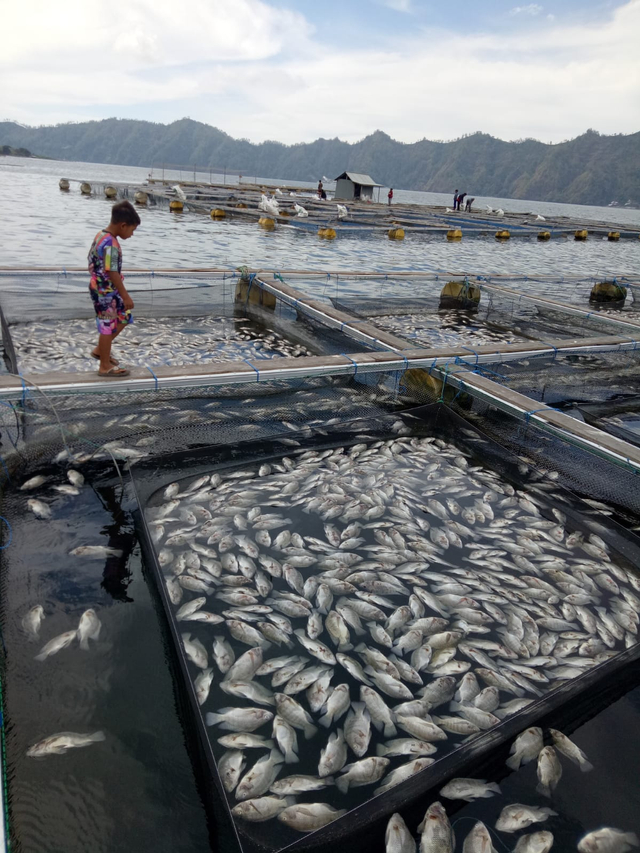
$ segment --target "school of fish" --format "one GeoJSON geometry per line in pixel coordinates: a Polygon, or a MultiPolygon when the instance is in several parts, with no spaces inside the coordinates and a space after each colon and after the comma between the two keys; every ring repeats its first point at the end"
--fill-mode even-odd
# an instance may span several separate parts
{"type": "MultiPolygon", "coordinates": [[[[554,746],[544,746],[544,733],[540,727],[532,727],[521,733],[512,745],[510,758],[505,762],[513,770],[537,758],[538,792],[550,797],[563,774],[558,751],[585,772],[594,769],[583,752],[566,734],[554,729],[549,729],[554,746]]],[[[436,801],[427,808],[424,818],[417,828],[420,838],[418,843],[400,813],[393,814],[387,824],[385,836],[385,853],[450,853],[454,853],[456,839],[453,827],[441,802],[436,801]]],[[[546,821],[559,813],[550,808],[517,803],[506,805],[501,811],[493,829],[478,820],[464,838],[462,853],[498,853],[493,842],[497,838],[501,850],[509,849],[496,832],[511,835],[546,821]]],[[[637,834],[610,827],[602,827],[587,833],[578,840],[575,848],[581,853],[624,853],[640,845],[637,834]]],[[[439,792],[445,799],[472,801],[480,797],[492,797],[501,793],[499,785],[479,779],[451,779],[439,792]]],[[[554,844],[554,834],[547,829],[519,835],[512,853],[549,853],[554,844]]]]}
{"type": "MultiPolygon", "coordinates": [[[[77,640],[80,648],[85,651],[90,651],[90,640],[96,644],[99,640],[102,624],[93,608],[88,608],[81,615],[76,627],[55,636],[46,642],[35,657],[36,660],[42,662],[71,646],[77,640]]],[[[38,758],[64,753],[69,749],[82,747],[106,740],[103,732],[99,731],[90,734],[63,732],[49,736],[28,748],[26,756],[38,758]]],[[[47,485],[60,494],[71,496],[78,496],[85,482],[84,476],[73,468],[66,471],[68,483],[52,483],[47,476],[38,474],[28,479],[18,488],[25,493],[31,493],[47,485]]],[[[46,615],[43,605],[38,604],[31,607],[21,619],[22,631],[31,642],[38,642],[46,615]]],[[[72,556],[87,559],[102,559],[121,556],[122,552],[117,549],[100,545],[85,545],[76,547],[70,552],[72,556]]],[[[29,498],[26,505],[39,519],[49,520],[52,516],[52,510],[48,504],[39,499],[29,498]]]]}
{"type": "MultiPolygon", "coordinates": [[[[165,318],[136,318],[132,326],[119,337],[114,352],[125,365],[132,367],[140,367],[164,365],[174,366],[222,362],[237,359],[259,360],[267,358],[307,356],[313,354],[305,345],[290,342],[276,331],[264,328],[246,318],[232,318],[209,316],[202,316],[187,319],[165,318]]],[[[94,325],[84,320],[19,323],[11,324],[11,335],[21,370],[26,373],[39,373],[60,370],[67,372],[95,371],[97,362],[90,356],[98,340],[94,325]]]]}
{"type": "MultiPolygon", "coordinates": [[[[640,581],[595,533],[569,527],[565,514],[550,504],[541,483],[523,489],[476,463],[472,453],[438,438],[414,434],[398,419],[388,441],[357,434],[355,445],[322,450],[298,450],[276,460],[201,476],[167,486],[144,512],[193,679],[193,685],[235,818],[246,821],[276,820],[298,832],[312,832],[341,816],[349,808],[427,768],[452,749],[490,729],[563,682],[576,678],[637,642],[640,581]]],[[[541,745],[540,789],[551,793],[558,779],[557,754],[541,745]]],[[[484,440],[471,430],[465,447],[484,440]]],[[[463,786],[461,794],[487,795],[463,786]]]]}

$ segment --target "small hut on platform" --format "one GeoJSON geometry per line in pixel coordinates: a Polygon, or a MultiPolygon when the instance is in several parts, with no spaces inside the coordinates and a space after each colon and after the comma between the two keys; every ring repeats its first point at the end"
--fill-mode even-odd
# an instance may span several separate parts
{"type": "Polygon", "coordinates": [[[377,183],[368,175],[345,171],[335,179],[336,183],[336,187],[334,195],[334,199],[346,200],[350,201],[357,200],[373,200],[373,191],[374,187],[382,187],[377,183]]]}

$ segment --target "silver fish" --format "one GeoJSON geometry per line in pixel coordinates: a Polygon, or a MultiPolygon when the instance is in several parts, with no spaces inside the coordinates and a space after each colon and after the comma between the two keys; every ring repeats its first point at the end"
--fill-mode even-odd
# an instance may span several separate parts
{"type": "Polygon", "coordinates": [[[65,632],[57,636],[44,645],[39,654],[34,658],[39,661],[43,661],[48,657],[55,654],[61,650],[69,646],[77,636],[77,630],[65,632]]]}
{"type": "Polygon", "coordinates": [[[438,801],[429,806],[421,823],[418,827],[418,831],[421,832],[420,847],[421,853],[453,853],[455,845],[455,838],[454,833],[445,810],[438,801]]]}
{"type": "Polygon", "coordinates": [[[523,829],[537,822],[543,822],[550,817],[558,813],[546,807],[540,808],[518,804],[513,804],[504,807],[495,825],[497,830],[510,833],[523,829]]]}
{"type": "Polygon", "coordinates": [[[487,828],[483,823],[479,821],[475,824],[466,837],[463,844],[463,853],[497,853],[492,843],[491,837],[487,828]]]}
{"type": "Polygon", "coordinates": [[[448,799],[455,800],[460,800],[473,801],[479,798],[486,798],[502,792],[498,784],[479,779],[456,778],[451,780],[440,790],[440,794],[448,799]]]}
{"type": "Polygon", "coordinates": [[[339,791],[344,794],[348,791],[350,787],[355,787],[372,784],[380,780],[384,774],[391,760],[386,758],[378,756],[361,759],[360,761],[343,767],[341,776],[335,779],[335,784],[339,791]]]}
{"type": "Polygon", "coordinates": [[[83,747],[106,740],[103,731],[98,731],[91,734],[82,734],[66,732],[59,733],[48,737],[30,747],[27,751],[27,756],[37,758],[62,754],[70,749],[83,747]]]}
{"type": "Polygon", "coordinates": [[[346,809],[338,809],[323,803],[305,803],[290,806],[278,814],[278,819],[288,827],[301,832],[312,832],[324,826],[340,817],[346,813],[346,809]]]}
{"type": "Polygon", "coordinates": [[[507,766],[514,770],[519,769],[520,765],[528,763],[536,758],[543,747],[543,735],[542,730],[538,727],[531,727],[520,734],[512,745],[510,751],[511,757],[506,760],[507,766]]]}
{"type": "Polygon", "coordinates": [[[554,837],[552,833],[547,831],[541,831],[525,835],[520,837],[514,849],[514,853],[549,853],[553,845],[554,837]]]}
{"type": "Polygon", "coordinates": [[[283,798],[275,796],[264,796],[259,798],[249,799],[239,803],[231,810],[234,817],[253,822],[263,822],[279,815],[282,810],[292,805],[294,801],[293,798],[283,798]]]}
{"type": "Polygon", "coordinates": [[[198,639],[191,640],[191,634],[187,633],[181,634],[186,655],[194,665],[202,669],[207,668],[208,662],[208,656],[206,650],[202,644],[198,639]]]}
{"type": "Polygon", "coordinates": [[[247,772],[239,783],[235,791],[236,799],[240,801],[260,797],[268,791],[280,771],[284,758],[280,752],[274,749],[270,754],[262,757],[247,772]]]}
{"type": "Polygon", "coordinates": [[[609,827],[605,827],[586,834],[579,842],[577,848],[580,853],[625,853],[633,847],[640,847],[640,842],[637,835],[632,832],[627,832],[609,827]]]}
{"type": "Polygon", "coordinates": [[[565,735],[560,731],[553,729],[548,729],[553,739],[555,748],[571,760],[575,764],[580,767],[582,772],[587,772],[593,769],[593,765],[589,762],[585,753],[565,735]]]}
{"type": "Polygon", "coordinates": [[[223,784],[228,793],[234,791],[238,783],[241,774],[246,762],[245,753],[239,750],[229,750],[218,761],[218,771],[223,784]]]}
{"type": "Polygon", "coordinates": [[[402,817],[397,813],[392,815],[387,825],[385,836],[385,853],[416,853],[416,843],[413,837],[409,831],[402,817]]]}
{"type": "Polygon", "coordinates": [[[81,615],[77,631],[80,648],[86,651],[89,651],[89,638],[95,642],[98,641],[101,629],[101,623],[93,609],[88,609],[81,615]]]}
{"type": "Polygon", "coordinates": [[[538,755],[537,773],[539,781],[536,790],[545,796],[550,796],[557,785],[562,775],[562,767],[553,747],[549,746],[543,748],[538,755]]]}
{"type": "Polygon", "coordinates": [[[321,751],[318,767],[318,776],[323,777],[332,776],[341,770],[347,762],[347,748],[342,729],[338,729],[330,734],[326,745],[321,751]]]}
{"type": "Polygon", "coordinates": [[[210,712],[206,714],[206,726],[218,725],[223,729],[235,732],[252,732],[266,723],[271,721],[274,717],[273,713],[257,708],[221,708],[217,713],[210,712]]]}
{"type": "Polygon", "coordinates": [[[29,637],[30,639],[35,640],[39,639],[39,635],[41,624],[45,617],[44,614],[44,609],[42,605],[34,605],[21,620],[22,628],[29,637]]]}

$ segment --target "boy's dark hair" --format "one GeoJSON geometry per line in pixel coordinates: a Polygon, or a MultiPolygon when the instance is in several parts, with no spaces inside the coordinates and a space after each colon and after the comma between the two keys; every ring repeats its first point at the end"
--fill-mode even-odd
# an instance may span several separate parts
{"type": "Polygon", "coordinates": [[[111,216],[111,223],[116,224],[139,225],[141,221],[137,211],[129,201],[124,200],[117,203],[112,207],[111,216]]]}

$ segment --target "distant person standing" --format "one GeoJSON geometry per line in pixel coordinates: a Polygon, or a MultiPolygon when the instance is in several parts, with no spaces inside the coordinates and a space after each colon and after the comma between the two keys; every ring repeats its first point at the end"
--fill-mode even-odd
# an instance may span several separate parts
{"type": "Polygon", "coordinates": [[[475,200],[475,197],[470,197],[472,198],[467,198],[465,209],[466,212],[472,212],[472,205],[475,200]]]}
{"type": "Polygon", "coordinates": [[[393,197],[393,188],[390,188],[389,192],[388,193],[388,203],[389,207],[392,203],[393,197]]]}
{"type": "Polygon", "coordinates": [[[457,206],[458,211],[462,210],[462,206],[464,202],[464,200],[467,194],[468,193],[464,192],[458,195],[458,208],[457,206]]]}
{"type": "Polygon", "coordinates": [[[458,206],[458,189],[456,189],[455,191],[454,189],[453,205],[453,209],[454,211],[458,209],[457,204],[458,206]]]}
{"type": "Polygon", "coordinates": [[[318,183],[317,193],[319,198],[323,198],[323,184],[321,179],[318,183]]]}

